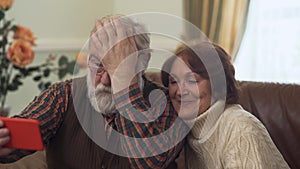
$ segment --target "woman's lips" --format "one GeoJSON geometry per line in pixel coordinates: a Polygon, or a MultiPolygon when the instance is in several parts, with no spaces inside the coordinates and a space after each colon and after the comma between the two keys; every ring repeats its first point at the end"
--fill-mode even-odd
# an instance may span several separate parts
{"type": "Polygon", "coordinates": [[[185,106],[195,103],[195,101],[187,100],[189,101],[185,100],[178,100],[177,102],[180,104],[178,105],[185,106]]]}

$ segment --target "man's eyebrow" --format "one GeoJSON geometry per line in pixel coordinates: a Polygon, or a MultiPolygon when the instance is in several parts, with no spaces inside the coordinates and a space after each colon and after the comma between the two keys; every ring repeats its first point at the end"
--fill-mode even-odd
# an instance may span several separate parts
{"type": "Polygon", "coordinates": [[[89,56],[89,60],[92,60],[90,59],[95,58],[97,60],[99,59],[95,56],[90,54],[89,56]]]}

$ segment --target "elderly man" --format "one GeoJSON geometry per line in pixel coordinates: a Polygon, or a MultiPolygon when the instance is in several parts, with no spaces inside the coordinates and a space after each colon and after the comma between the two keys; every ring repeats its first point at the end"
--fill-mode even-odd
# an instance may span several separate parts
{"type": "MultiPolygon", "coordinates": [[[[155,98],[149,101],[148,96],[151,91],[159,88],[141,75],[146,67],[150,58],[149,46],[150,40],[142,25],[124,16],[110,16],[97,21],[89,43],[88,73],[86,77],[77,78],[54,84],[39,96],[34,99],[17,117],[40,120],[41,133],[46,149],[46,155],[48,168],[76,168],[80,169],[85,168],[93,169],[104,168],[165,168],[169,166],[181,150],[184,141],[179,140],[185,136],[178,130],[185,127],[180,121],[174,133],[164,134],[174,123],[178,116],[170,108],[170,101],[161,101],[166,98],[163,92],[155,94],[155,98]],[[140,107],[140,102],[144,102],[149,107],[140,107]]],[[[1,147],[9,141],[9,132],[0,120],[0,154],[2,163],[10,163],[18,160],[34,151],[15,149],[9,149],[1,147]]]]}

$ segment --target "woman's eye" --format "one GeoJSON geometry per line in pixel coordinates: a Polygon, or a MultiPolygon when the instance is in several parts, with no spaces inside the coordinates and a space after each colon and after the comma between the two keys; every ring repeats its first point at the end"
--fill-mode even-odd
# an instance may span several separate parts
{"type": "Polygon", "coordinates": [[[169,84],[177,84],[177,83],[176,79],[172,78],[169,79],[169,84]]]}
{"type": "Polygon", "coordinates": [[[168,82],[170,83],[168,84],[177,84],[177,81],[173,80],[168,82]]]}
{"type": "Polygon", "coordinates": [[[188,83],[194,84],[199,82],[198,81],[194,79],[192,80],[188,80],[188,83]]]}

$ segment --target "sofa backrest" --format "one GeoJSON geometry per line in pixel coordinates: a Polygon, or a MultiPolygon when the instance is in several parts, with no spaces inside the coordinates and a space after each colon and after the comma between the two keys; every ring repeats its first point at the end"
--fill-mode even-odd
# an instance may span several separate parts
{"type": "MultiPolygon", "coordinates": [[[[250,82],[240,81],[241,93],[240,97],[239,102],[244,108],[253,114],[265,125],[273,140],[275,144],[285,159],[292,169],[300,169],[300,160],[297,159],[300,157],[300,85],[292,84],[267,83],[263,82],[250,82]]],[[[158,72],[147,72],[146,75],[147,78],[161,84],[160,73],[158,72]]],[[[181,163],[182,161],[177,161],[177,163],[181,163]]],[[[182,157],[179,158],[183,159],[182,157]]]]}
{"type": "Polygon", "coordinates": [[[241,97],[239,101],[242,106],[247,110],[256,116],[266,127],[269,133],[275,144],[291,168],[296,169],[300,169],[300,159],[299,161],[300,153],[300,85],[292,84],[267,83],[259,82],[240,82],[241,90],[241,97]]]}

